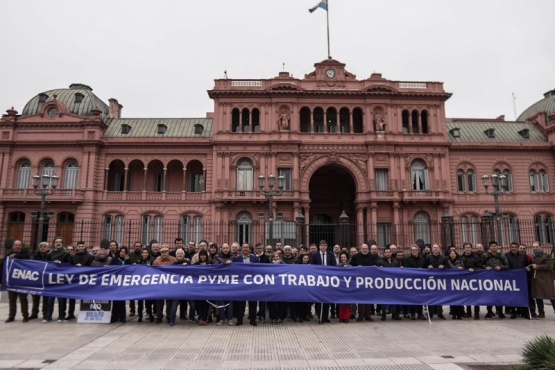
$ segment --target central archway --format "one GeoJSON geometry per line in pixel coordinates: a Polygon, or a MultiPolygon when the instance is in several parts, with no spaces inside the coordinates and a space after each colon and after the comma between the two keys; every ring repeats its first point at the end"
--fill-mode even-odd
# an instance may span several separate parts
{"type": "Polygon", "coordinates": [[[348,239],[339,237],[340,221],[339,217],[344,211],[349,218],[349,223],[353,225],[356,221],[356,194],[357,188],[353,176],[343,166],[335,164],[330,164],[322,167],[315,171],[311,177],[309,182],[310,206],[310,241],[317,242],[323,239],[327,241],[330,247],[337,243],[349,244],[348,239]]]}

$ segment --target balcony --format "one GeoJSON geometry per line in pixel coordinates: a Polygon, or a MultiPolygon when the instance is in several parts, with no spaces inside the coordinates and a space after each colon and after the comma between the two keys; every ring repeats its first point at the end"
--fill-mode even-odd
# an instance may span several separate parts
{"type": "Polygon", "coordinates": [[[418,202],[429,201],[433,202],[444,201],[446,200],[444,191],[425,190],[421,191],[404,190],[400,192],[401,201],[408,202],[418,202]]]}
{"type": "MultiPolygon", "coordinates": [[[[41,200],[40,196],[35,194],[34,189],[15,189],[11,188],[9,189],[0,189],[0,196],[3,201],[21,201],[25,202],[32,201],[39,201],[41,200]]],[[[55,189],[53,194],[48,196],[48,202],[57,201],[82,202],[84,199],[84,195],[85,191],[76,189],[55,189]]]]}
{"type": "Polygon", "coordinates": [[[201,201],[206,199],[206,192],[163,192],[141,191],[104,191],[102,196],[102,200],[109,201],[181,201],[186,202],[201,201]]]}
{"type": "Polygon", "coordinates": [[[398,191],[390,190],[372,190],[371,195],[372,199],[378,201],[398,201],[399,199],[398,191]]]}

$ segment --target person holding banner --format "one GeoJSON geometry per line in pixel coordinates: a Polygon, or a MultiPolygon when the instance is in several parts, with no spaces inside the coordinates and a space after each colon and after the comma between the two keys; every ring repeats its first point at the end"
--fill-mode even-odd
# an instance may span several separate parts
{"type": "MultiPolygon", "coordinates": [[[[311,264],[316,265],[331,266],[335,266],[336,262],[335,258],[332,252],[328,251],[328,245],[325,240],[321,240],[319,244],[319,252],[314,253],[311,257],[311,264]]],[[[319,324],[330,323],[330,320],[328,319],[329,313],[329,303],[319,303],[315,305],[319,320],[319,324]]]]}
{"type": "MultiPolygon", "coordinates": [[[[248,243],[244,243],[241,248],[241,255],[234,258],[233,262],[238,263],[252,264],[253,263],[259,263],[258,258],[252,253],[250,245],[248,243]]],[[[234,310],[236,313],[237,321],[236,326],[239,326],[243,325],[243,320],[245,313],[246,305],[246,301],[236,301],[234,310]]],[[[249,322],[251,326],[257,326],[256,319],[257,301],[248,301],[249,315],[249,322]]]]}
{"type": "MultiPolygon", "coordinates": [[[[351,257],[350,264],[352,266],[376,266],[379,262],[379,258],[374,254],[369,253],[370,249],[368,244],[362,244],[360,251],[351,257]]],[[[364,320],[369,321],[373,321],[371,314],[373,305],[365,304],[358,304],[357,308],[358,310],[358,315],[357,322],[361,322],[364,320]]]]}
{"type": "MultiPolygon", "coordinates": [[[[48,297],[39,295],[32,295],[32,307],[31,314],[28,320],[37,319],[38,317],[40,302],[42,299],[42,316],[44,320],[47,316],[48,312],[48,297]]],[[[49,251],[49,247],[48,242],[42,241],[44,242],[39,243],[39,250],[33,258],[33,260],[46,261],[49,251]]]]}
{"type": "MultiPolygon", "coordinates": [[[[113,323],[118,322],[122,323],[126,323],[126,301],[113,301],[112,310],[112,316],[110,322],[113,323]]],[[[110,264],[118,266],[123,265],[131,265],[131,262],[129,258],[128,251],[127,247],[123,246],[119,248],[117,253],[117,257],[112,259],[110,264]]]]}
{"type": "MultiPolygon", "coordinates": [[[[421,253],[421,248],[416,244],[412,244],[411,247],[410,254],[404,259],[402,268],[417,268],[421,269],[426,268],[426,259],[421,253]]],[[[425,317],[423,313],[423,305],[409,305],[410,320],[425,320],[425,317]]]]}
{"type": "MultiPolygon", "coordinates": [[[[489,245],[489,250],[484,254],[482,258],[483,264],[486,270],[494,270],[498,271],[505,270],[509,268],[509,264],[506,256],[502,252],[498,251],[498,246],[496,241],[491,241],[489,245]]],[[[506,317],[503,313],[503,306],[496,306],[496,313],[499,319],[505,319],[506,317]]],[[[486,321],[487,320],[491,319],[494,315],[492,308],[494,306],[487,306],[487,313],[485,317],[486,321]]]]}
{"type": "MultiPolygon", "coordinates": [[[[473,252],[471,243],[465,242],[463,245],[463,253],[461,256],[461,260],[464,264],[464,268],[471,272],[483,269],[482,259],[477,253],[473,252]]],[[[476,305],[474,308],[474,320],[480,320],[480,306],[476,305]]],[[[465,318],[472,318],[472,306],[466,306],[466,311],[465,318]]]]}
{"type": "MultiPolygon", "coordinates": [[[[9,312],[8,317],[5,321],[5,323],[9,323],[15,321],[15,317],[17,310],[17,300],[19,299],[23,318],[22,322],[26,323],[29,321],[28,302],[27,293],[19,293],[12,291],[8,291],[9,305],[9,312]]],[[[28,252],[22,248],[22,244],[20,240],[15,240],[10,254],[7,256],[14,259],[30,259],[30,256],[28,252]]],[[[3,262],[3,267],[1,272],[2,276],[7,262],[7,257],[3,262]]],[[[1,277],[0,279],[0,289],[1,287],[1,277]]]]}
{"type": "MultiPolygon", "coordinates": [[[[219,320],[217,324],[219,326],[223,325],[224,322],[230,326],[234,326],[233,319],[233,302],[219,300],[215,302],[219,307],[219,320]]],[[[223,264],[228,265],[233,263],[234,256],[232,255],[230,247],[228,243],[223,243],[218,254],[214,258],[213,264],[223,264]]]]}
{"type": "MultiPolygon", "coordinates": [[[[65,249],[63,245],[63,241],[62,237],[57,236],[54,240],[54,249],[47,255],[47,260],[56,263],[62,263],[69,264],[71,263],[70,256],[69,252],[65,249]]],[[[67,298],[58,298],[58,322],[66,322],[66,318],[67,298]]],[[[41,322],[48,322],[52,321],[52,317],[54,309],[55,297],[50,297],[48,305],[48,316],[41,322]]]]}
{"type": "MultiPolygon", "coordinates": [[[[441,250],[439,244],[433,244],[432,248],[432,252],[427,256],[426,260],[427,266],[428,264],[428,269],[440,269],[440,270],[444,269],[447,262],[446,257],[441,254],[441,250]]],[[[439,305],[440,306],[429,306],[429,314],[430,320],[434,315],[436,312],[438,318],[444,320],[446,319],[443,313],[443,307],[439,305]]]]}

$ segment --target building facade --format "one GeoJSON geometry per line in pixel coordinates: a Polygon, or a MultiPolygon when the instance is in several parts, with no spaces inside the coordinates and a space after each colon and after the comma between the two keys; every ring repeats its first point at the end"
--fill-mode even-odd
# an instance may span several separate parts
{"type": "Polygon", "coordinates": [[[189,240],[207,239],[219,243],[234,241],[272,243],[278,240],[296,245],[326,239],[332,243],[358,245],[369,240],[406,246],[419,239],[427,243],[458,244],[464,241],[483,242],[497,238],[503,243],[538,240],[551,245],[555,197],[549,186],[555,170],[554,146],[555,90],[548,93],[513,122],[497,119],[447,119],[444,106],[450,95],[440,82],[392,81],[376,73],[360,79],[337,60],[329,59],[315,64],[312,72],[299,79],[283,71],[273,78],[256,80],[218,79],[208,93],[215,107],[205,118],[122,118],[122,106],[115,98],[104,102],[85,84],[72,84],[69,88],[49,90],[32,97],[20,114],[12,107],[1,119],[0,162],[0,245],[17,238],[32,246],[61,234],[69,242],[84,240],[91,245],[112,238],[127,246],[137,240],[147,243],[152,239],[171,243],[176,236],[189,240]],[[40,222],[41,198],[33,187],[35,176],[59,176],[57,188],[44,197],[44,220],[40,222]],[[501,186],[484,189],[482,175],[506,179],[501,186]],[[259,177],[264,175],[264,190],[269,191],[270,174],[275,177],[274,196],[260,193],[259,177]],[[284,189],[277,189],[280,177],[284,189]]]}

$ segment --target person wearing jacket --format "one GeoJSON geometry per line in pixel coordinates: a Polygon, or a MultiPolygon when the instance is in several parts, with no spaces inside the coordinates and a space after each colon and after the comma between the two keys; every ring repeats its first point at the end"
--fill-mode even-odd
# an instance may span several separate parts
{"type": "MultiPolygon", "coordinates": [[[[429,270],[437,269],[442,270],[446,267],[447,261],[446,257],[441,254],[440,246],[437,244],[433,244],[432,247],[431,253],[427,255],[426,260],[427,265],[429,270]]],[[[430,319],[433,318],[434,314],[437,313],[438,318],[444,320],[446,319],[443,313],[443,307],[439,305],[437,306],[429,306],[429,313],[430,319]]]]}
{"type": "MultiPolygon", "coordinates": [[[[451,269],[462,270],[466,269],[464,263],[461,258],[458,254],[455,249],[451,249],[449,253],[447,261],[447,268],[451,269]]],[[[457,320],[462,320],[464,315],[464,306],[459,305],[455,306],[451,306],[451,311],[452,319],[457,320]]]]}
{"type": "MultiPolygon", "coordinates": [[[[416,244],[412,244],[411,247],[410,253],[404,260],[404,265],[401,267],[408,268],[417,268],[421,269],[427,267],[426,263],[426,259],[421,253],[420,247],[416,244]]],[[[411,320],[424,320],[426,319],[423,313],[423,305],[410,305],[409,308],[410,316],[411,320]]]]}
{"type": "MultiPolygon", "coordinates": [[[[360,248],[360,252],[353,255],[350,260],[350,266],[376,266],[379,261],[374,254],[369,253],[370,249],[368,244],[362,244],[360,248]]],[[[360,322],[364,320],[369,321],[373,321],[371,314],[372,309],[373,305],[369,304],[358,304],[357,307],[358,315],[357,322],[360,322]]]]}
{"type": "MultiPolygon", "coordinates": [[[[125,301],[113,301],[112,306],[112,310],[111,323],[119,322],[122,323],[126,323],[126,308],[125,301]]],[[[116,254],[116,257],[112,259],[110,264],[114,266],[131,265],[131,261],[130,261],[127,247],[123,246],[119,248],[116,254]]]]}
{"type": "MultiPolygon", "coordinates": [[[[241,248],[241,254],[234,258],[233,263],[243,263],[248,264],[259,263],[258,258],[252,253],[250,245],[248,243],[244,243],[241,248]]],[[[237,319],[236,326],[243,325],[243,320],[245,312],[246,306],[246,301],[234,301],[234,311],[236,314],[237,319]]],[[[249,323],[253,326],[257,326],[256,319],[257,301],[248,301],[249,311],[249,323]]]]}
{"type": "MultiPolygon", "coordinates": [[[[498,271],[505,270],[509,268],[509,264],[506,256],[498,250],[498,246],[496,241],[491,241],[489,245],[489,250],[483,254],[482,259],[483,265],[486,270],[493,270],[498,271]]],[[[496,306],[496,313],[499,319],[505,319],[506,317],[501,310],[503,310],[502,306],[496,306]]],[[[492,306],[487,306],[487,313],[484,319],[491,319],[494,315],[492,308],[492,306]]]]}
{"type": "MultiPolygon", "coordinates": [[[[464,242],[463,245],[463,253],[460,258],[464,265],[464,268],[470,272],[472,272],[483,269],[482,259],[478,254],[473,251],[471,242],[464,242]]],[[[474,320],[480,320],[480,306],[474,306],[474,320]]],[[[466,306],[466,311],[465,318],[472,318],[472,306],[466,306]]]]}
{"type": "MultiPolygon", "coordinates": [[[[90,266],[95,258],[87,250],[84,241],[78,241],[75,249],[75,253],[71,254],[70,255],[71,264],[78,267],[85,266],[90,266]]],[[[71,298],[68,301],[68,312],[66,320],[76,320],[75,314],[74,316],[76,300],[71,298]]]]}
{"type": "MultiPolygon", "coordinates": [[[[42,299],[42,318],[45,319],[48,313],[48,297],[39,295],[32,295],[32,306],[31,315],[29,316],[29,320],[36,319],[38,318],[38,315],[40,306],[40,302],[42,299]]],[[[39,245],[39,251],[33,256],[33,260],[42,261],[46,261],[49,251],[49,247],[48,242],[40,242],[39,245]]]]}
{"type": "MultiPolygon", "coordinates": [[[[505,254],[509,265],[509,269],[525,269],[529,265],[528,260],[526,254],[519,251],[519,244],[513,241],[510,245],[510,251],[505,254]]],[[[510,309],[511,314],[510,319],[516,319],[519,315],[529,319],[529,307],[507,307],[507,309],[510,309]]]]}
{"type": "MultiPolygon", "coordinates": [[[[217,325],[220,326],[226,323],[230,326],[234,326],[233,319],[233,302],[229,301],[224,301],[220,300],[215,302],[219,307],[219,320],[217,325]]],[[[228,243],[223,243],[218,254],[214,258],[213,264],[221,264],[228,265],[232,263],[235,256],[231,253],[231,249],[228,243]]]]}
{"type": "MultiPolygon", "coordinates": [[[[155,319],[153,313],[153,309],[155,304],[155,300],[138,300],[138,322],[143,322],[143,309],[146,308],[146,312],[149,317],[149,322],[154,322],[155,319]]],[[[150,266],[151,264],[151,259],[150,252],[148,248],[143,248],[141,251],[141,258],[135,264],[150,266]]]]}
{"type": "Polygon", "coordinates": [[[544,304],[543,299],[549,299],[553,303],[555,299],[555,292],[553,268],[553,260],[551,256],[545,253],[541,247],[539,242],[533,242],[533,256],[532,264],[526,267],[527,270],[532,272],[531,296],[535,298],[538,311],[538,315],[534,317],[537,319],[541,319],[545,318],[544,304]]]}
{"type": "MultiPolygon", "coordinates": [[[[47,260],[56,263],[63,263],[70,264],[71,260],[69,252],[65,249],[63,245],[63,238],[58,236],[54,239],[53,244],[54,249],[47,255],[47,260]]],[[[58,298],[58,322],[67,322],[66,318],[67,298],[58,298]]],[[[55,297],[50,297],[48,301],[48,313],[47,317],[42,322],[48,322],[52,321],[52,317],[54,309],[55,297]]]]}
{"type": "MultiPolygon", "coordinates": [[[[9,310],[8,317],[5,321],[5,323],[9,323],[15,321],[15,318],[17,310],[17,300],[19,299],[23,318],[22,322],[26,323],[29,321],[28,302],[27,293],[19,293],[12,291],[8,291],[9,305],[9,310]]],[[[22,248],[22,242],[19,240],[14,240],[11,252],[7,256],[14,259],[30,259],[30,256],[28,252],[22,248]]],[[[4,270],[6,268],[7,258],[3,262],[3,267],[1,272],[0,270],[0,277],[4,270]]],[[[1,287],[1,279],[0,281],[0,289],[1,287]]]]}

